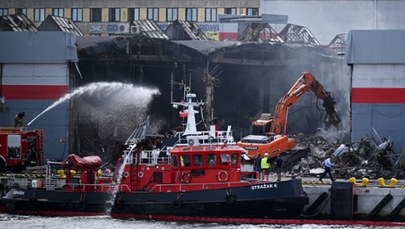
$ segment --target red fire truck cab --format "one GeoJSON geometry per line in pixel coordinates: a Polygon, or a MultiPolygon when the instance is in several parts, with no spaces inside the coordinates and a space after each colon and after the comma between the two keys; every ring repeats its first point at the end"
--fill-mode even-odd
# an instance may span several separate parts
{"type": "Polygon", "coordinates": [[[27,166],[31,166],[42,165],[43,149],[43,130],[41,129],[29,130],[25,127],[0,127],[0,172],[9,171],[16,172],[20,172],[27,166]]]}

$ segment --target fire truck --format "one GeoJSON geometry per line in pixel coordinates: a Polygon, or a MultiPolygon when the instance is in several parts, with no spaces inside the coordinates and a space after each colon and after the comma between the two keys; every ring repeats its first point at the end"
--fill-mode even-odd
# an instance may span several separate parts
{"type": "Polygon", "coordinates": [[[0,127],[0,172],[10,171],[13,172],[20,172],[28,166],[37,166],[42,165],[43,155],[43,129],[28,130],[27,127],[0,127]]]}

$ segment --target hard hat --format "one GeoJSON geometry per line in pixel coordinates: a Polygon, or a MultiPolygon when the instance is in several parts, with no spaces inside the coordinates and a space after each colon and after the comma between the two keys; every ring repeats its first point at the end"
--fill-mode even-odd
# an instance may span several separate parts
{"type": "Polygon", "coordinates": [[[267,152],[263,155],[268,156],[269,154],[267,152]]]}

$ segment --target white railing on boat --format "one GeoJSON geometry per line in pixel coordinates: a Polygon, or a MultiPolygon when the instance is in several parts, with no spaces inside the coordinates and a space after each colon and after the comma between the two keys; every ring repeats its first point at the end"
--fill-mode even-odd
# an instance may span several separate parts
{"type": "Polygon", "coordinates": [[[178,137],[177,144],[180,145],[191,145],[189,146],[198,145],[204,145],[221,144],[219,145],[228,144],[235,144],[231,128],[229,125],[226,131],[214,131],[212,127],[210,131],[200,131],[199,130],[197,134],[187,135],[183,135],[183,133],[180,133],[176,134],[177,139],[178,137]]]}
{"type": "MultiPolygon", "coordinates": [[[[189,188],[192,187],[203,190],[210,190],[214,185],[217,190],[218,186],[218,185],[222,185],[222,188],[226,188],[235,187],[231,184],[240,184],[240,182],[223,182],[219,183],[203,183],[183,184],[179,183],[175,184],[157,184],[152,187],[152,188],[147,190],[147,192],[161,192],[169,188],[170,189],[171,188],[176,192],[186,192],[185,187],[189,188]]],[[[119,191],[122,192],[133,192],[129,186],[125,184],[121,184],[119,187],[119,191]]],[[[247,185],[251,185],[253,183],[247,180],[245,181],[247,185]]]]}
{"type": "MultiPolygon", "coordinates": [[[[162,151],[161,149],[155,149],[153,150],[143,150],[140,154],[140,159],[139,164],[150,165],[164,164],[168,164],[170,160],[170,158],[166,151],[162,151]]],[[[137,164],[137,156],[136,154],[132,154],[124,153],[125,164],[137,164]]]]}
{"type": "MultiPolygon", "coordinates": [[[[232,183],[233,184],[240,184],[240,182],[223,182],[219,183],[218,182],[214,183],[202,183],[182,184],[180,183],[176,184],[157,184],[152,188],[148,191],[152,192],[157,191],[162,192],[164,188],[165,189],[170,188],[177,189],[180,191],[185,190],[184,187],[190,188],[191,187],[195,187],[202,190],[208,190],[214,186],[216,187],[214,188],[218,188],[218,186],[222,186],[224,188],[229,187],[233,187],[232,183]]],[[[249,181],[245,181],[247,185],[251,184],[251,182],[249,181]]]]}

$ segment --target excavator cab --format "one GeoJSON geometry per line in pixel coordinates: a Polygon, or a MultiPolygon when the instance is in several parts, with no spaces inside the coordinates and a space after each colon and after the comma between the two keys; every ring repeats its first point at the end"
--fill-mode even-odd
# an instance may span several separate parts
{"type": "Polygon", "coordinates": [[[263,113],[259,119],[252,122],[251,126],[250,127],[250,134],[253,135],[265,135],[265,134],[270,132],[271,127],[273,120],[270,113],[263,113]]]}

